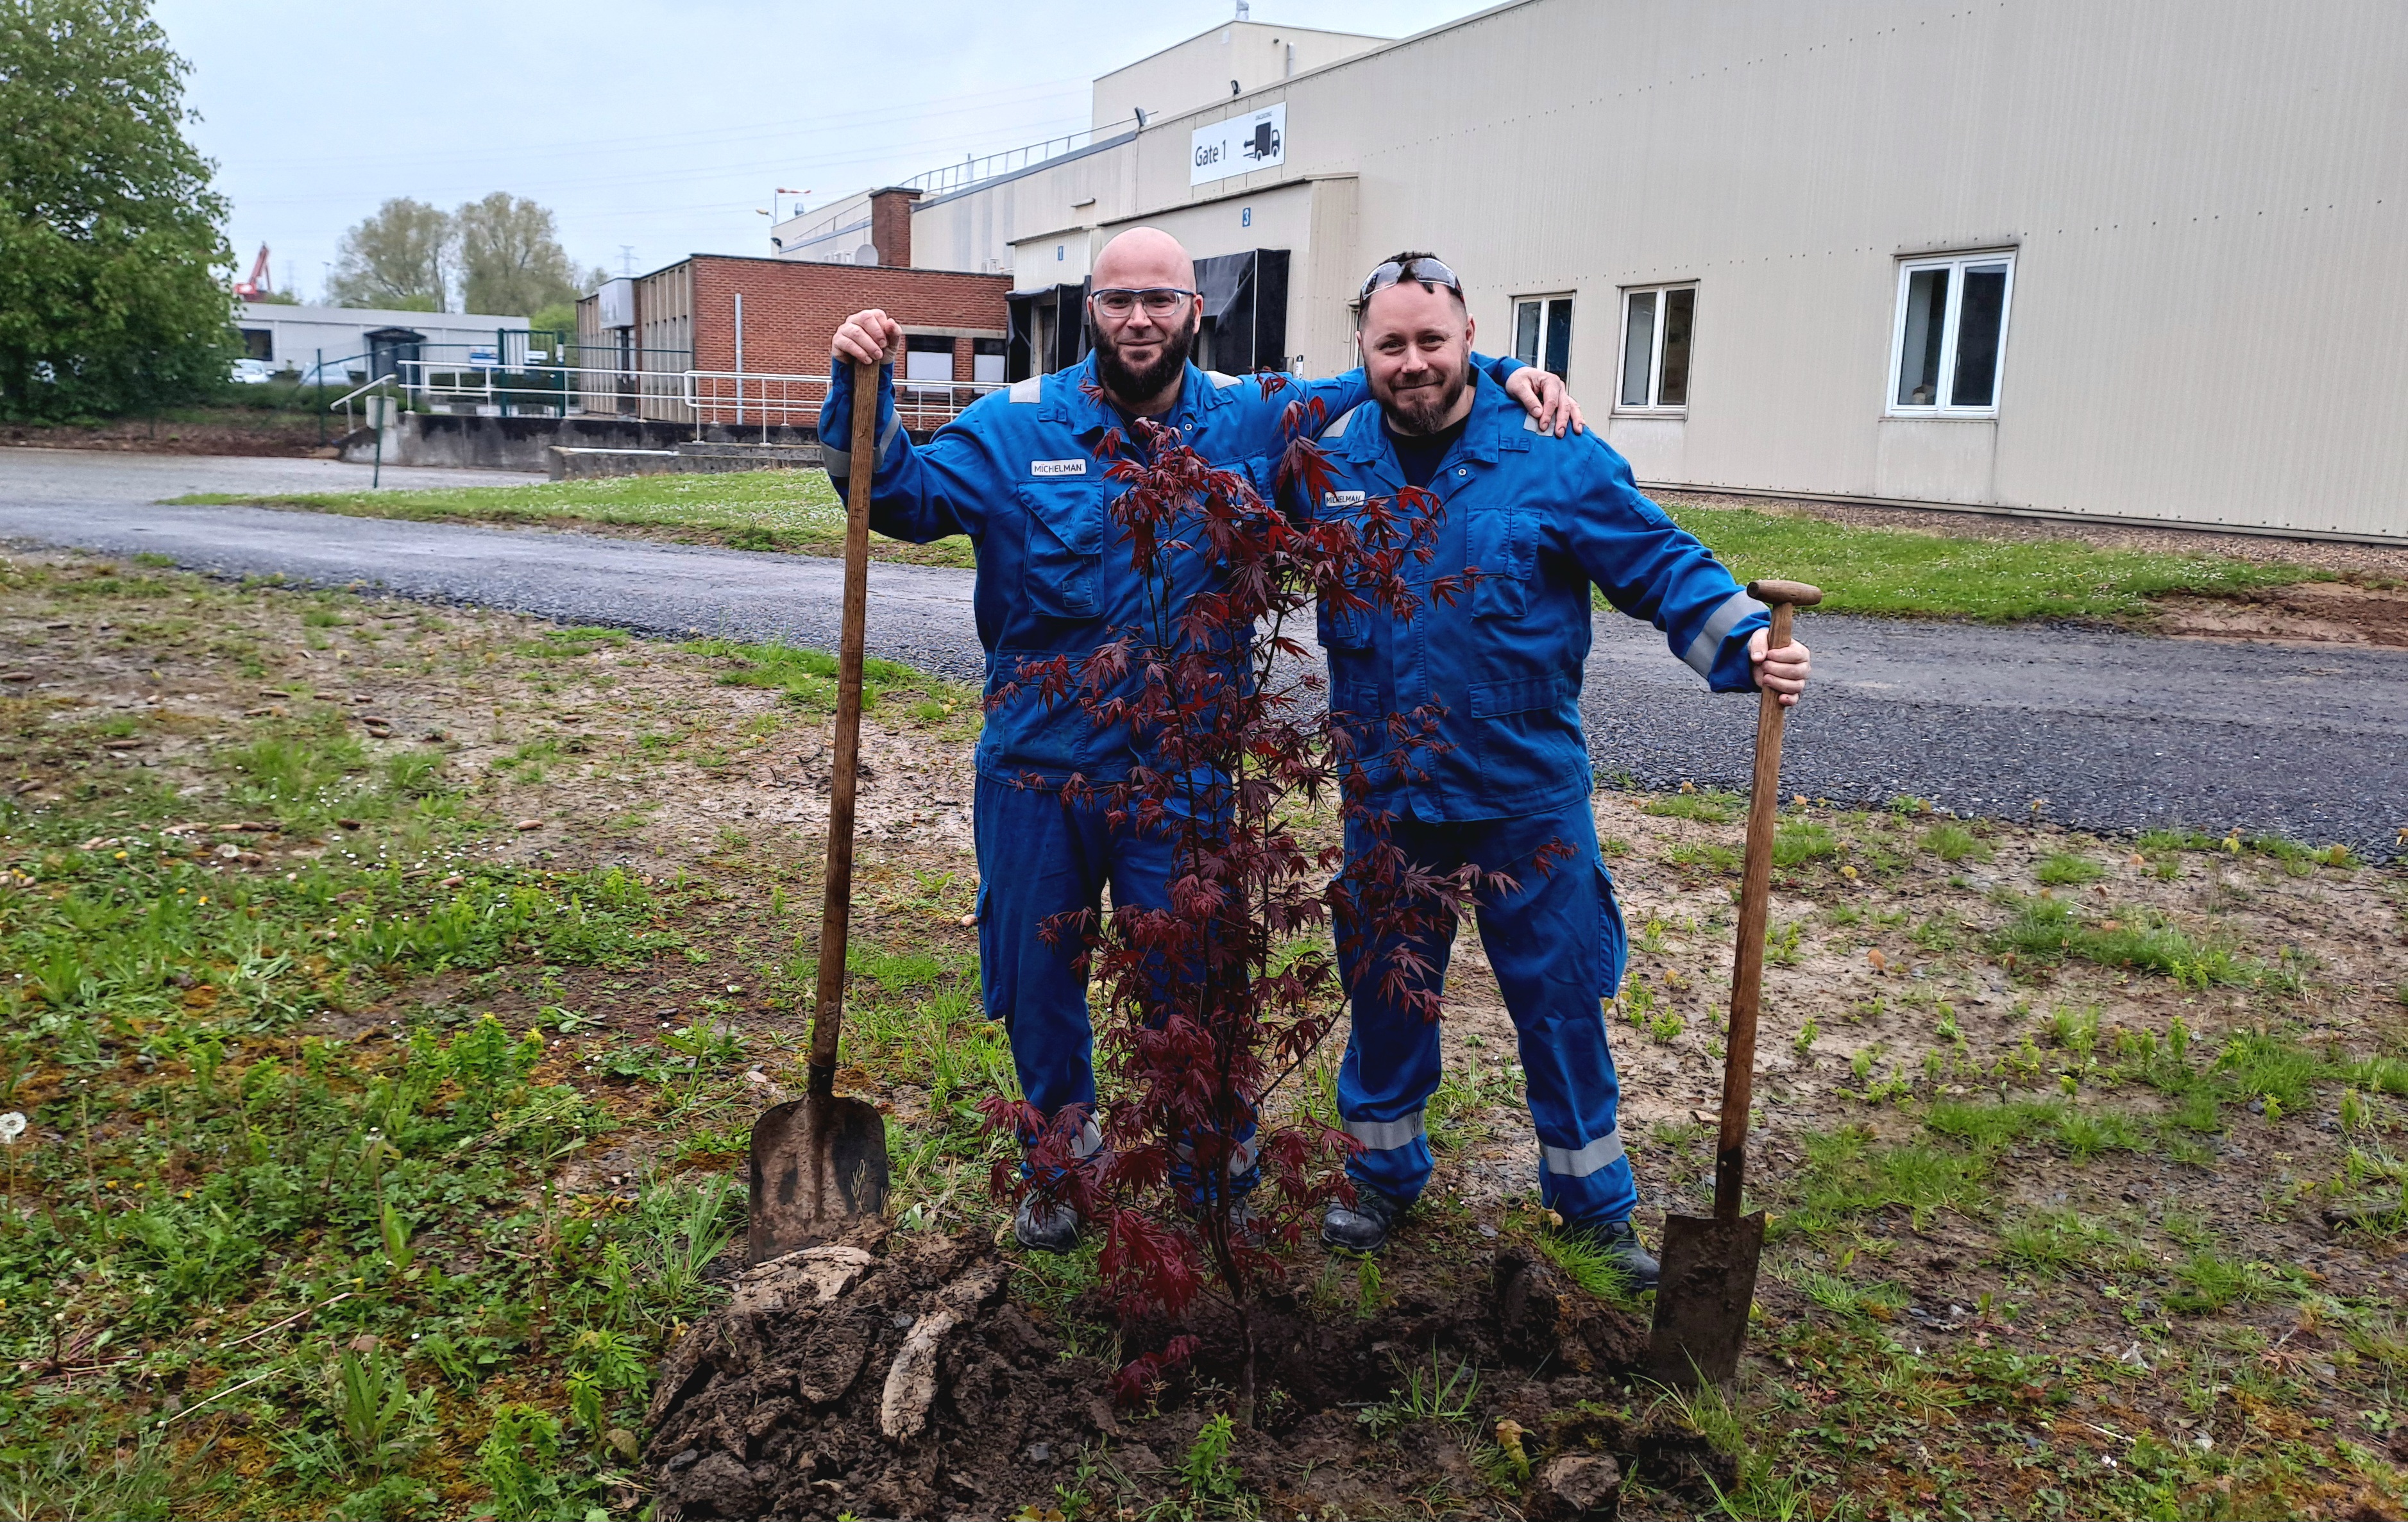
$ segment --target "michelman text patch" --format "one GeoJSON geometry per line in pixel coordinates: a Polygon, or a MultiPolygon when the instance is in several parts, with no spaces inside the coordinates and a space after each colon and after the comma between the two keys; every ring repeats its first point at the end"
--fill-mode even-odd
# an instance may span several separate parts
{"type": "Polygon", "coordinates": [[[1325,507],[1333,509],[1340,508],[1359,507],[1365,504],[1367,494],[1362,491],[1333,491],[1325,494],[1325,507]]]}
{"type": "Polygon", "coordinates": [[[1032,476],[1039,478],[1083,476],[1086,472],[1087,462],[1083,457],[1071,459],[1031,461],[1032,476]]]}

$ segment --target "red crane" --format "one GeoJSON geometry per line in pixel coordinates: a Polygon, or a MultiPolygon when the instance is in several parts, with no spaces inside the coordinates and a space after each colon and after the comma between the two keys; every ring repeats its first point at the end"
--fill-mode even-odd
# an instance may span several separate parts
{"type": "Polygon", "coordinates": [[[239,298],[247,300],[254,299],[272,287],[269,264],[270,252],[268,246],[263,242],[249,277],[233,287],[234,294],[239,298]]]}

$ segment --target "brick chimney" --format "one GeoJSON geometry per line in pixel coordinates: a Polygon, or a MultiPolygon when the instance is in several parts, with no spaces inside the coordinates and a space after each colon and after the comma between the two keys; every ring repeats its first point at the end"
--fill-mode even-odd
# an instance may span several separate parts
{"type": "Polygon", "coordinates": [[[922,191],[891,186],[870,193],[871,241],[877,251],[879,265],[890,267],[909,267],[911,264],[911,204],[919,198],[922,191]]]}

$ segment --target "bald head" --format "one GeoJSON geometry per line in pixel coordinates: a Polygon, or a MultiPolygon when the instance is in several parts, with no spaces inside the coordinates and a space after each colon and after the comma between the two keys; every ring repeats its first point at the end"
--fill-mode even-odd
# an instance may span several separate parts
{"type": "Polygon", "coordinates": [[[1138,227],[1125,230],[1110,240],[1097,257],[1093,271],[1093,283],[1096,289],[1195,288],[1193,259],[1174,237],[1157,228],[1138,227]]]}

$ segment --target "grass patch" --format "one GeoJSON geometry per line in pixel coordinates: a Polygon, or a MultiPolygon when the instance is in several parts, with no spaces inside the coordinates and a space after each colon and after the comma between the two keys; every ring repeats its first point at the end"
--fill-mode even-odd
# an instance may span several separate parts
{"type": "Polygon", "coordinates": [[[2097,881],[2106,875],[2106,869],[2093,859],[2074,853],[2057,852],[2043,858],[2036,869],[2037,880],[2042,884],[2053,886],[2078,885],[2097,881]]]}
{"type": "MultiPolygon", "coordinates": [[[[451,520],[561,527],[684,531],[702,540],[750,551],[841,554],[845,510],[824,472],[816,469],[781,469],[712,474],[677,474],[518,485],[277,495],[196,494],[173,499],[175,505],[242,504],[362,516],[430,521],[451,520]]],[[[968,539],[957,536],[923,547],[871,535],[872,555],[923,564],[968,567],[975,564],[968,539]]]]}
{"type": "Polygon", "coordinates": [[[1919,840],[1922,847],[1951,865],[1969,860],[1987,860],[1993,854],[1992,850],[1961,825],[1942,825],[1925,831],[1919,840]]]}
{"type": "MultiPolygon", "coordinates": [[[[812,713],[832,713],[837,706],[839,663],[835,654],[777,643],[746,643],[719,638],[688,642],[683,648],[695,653],[723,658],[727,664],[718,679],[722,684],[779,690],[787,703],[812,713]]],[[[921,722],[939,724],[957,717],[974,724],[981,713],[974,688],[944,682],[899,663],[867,656],[863,667],[863,707],[867,712],[889,696],[913,695],[918,700],[902,711],[921,722]]]]}
{"type": "Polygon", "coordinates": [[[2028,966],[2051,966],[2076,955],[2102,966],[2125,968],[2163,975],[2185,986],[2285,984],[2296,979],[2292,971],[2243,956],[2226,940],[2194,938],[2160,912],[2144,907],[2120,911],[2120,916],[2095,922],[2084,920],[2071,901],[2040,896],[2020,900],[2009,921],[1991,937],[1991,949],[2028,966]]]}
{"type": "Polygon", "coordinates": [[[1777,868],[1789,869],[1837,856],[1842,849],[1842,843],[1830,826],[1817,823],[1791,822],[1776,826],[1772,853],[1773,863],[1777,868]]]}
{"type": "Polygon", "coordinates": [[[1642,1301],[1618,1263],[1601,1249],[1580,1236],[1551,1233],[1541,1233],[1536,1242],[1541,1252],[1578,1287],[1589,1294],[1627,1311],[1640,1311],[1642,1301]]]}
{"type": "Polygon", "coordinates": [[[1666,505],[1680,524],[1710,544],[1739,578],[1778,575],[1804,579],[1827,589],[1825,610],[1890,615],[1959,617],[1993,622],[2053,618],[2146,621],[2153,598],[2174,594],[2229,596],[2258,588],[2331,579],[2330,573],[2295,565],[2253,563],[2210,555],[2100,549],[2073,539],[1997,541],[1902,529],[1855,526],[1751,509],[1698,506],[1675,501],[1666,505]]]}
{"type": "Polygon", "coordinates": [[[1642,812],[1653,816],[1677,818],[1713,825],[1727,824],[1742,811],[1745,800],[1735,793],[1713,789],[1704,791],[1674,793],[1650,798],[1640,806],[1642,812]]]}
{"type": "Polygon", "coordinates": [[[1807,1233],[1828,1228],[1846,1216],[1894,1207],[1907,1209],[1920,1229],[1938,1210],[1971,1212],[1989,1197],[1988,1164],[1983,1156],[1914,1142],[1876,1146],[1868,1128],[1852,1127],[1805,1139],[1807,1160],[1799,1180],[1800,1206],[1790,1221],[1807,1233]]]}

